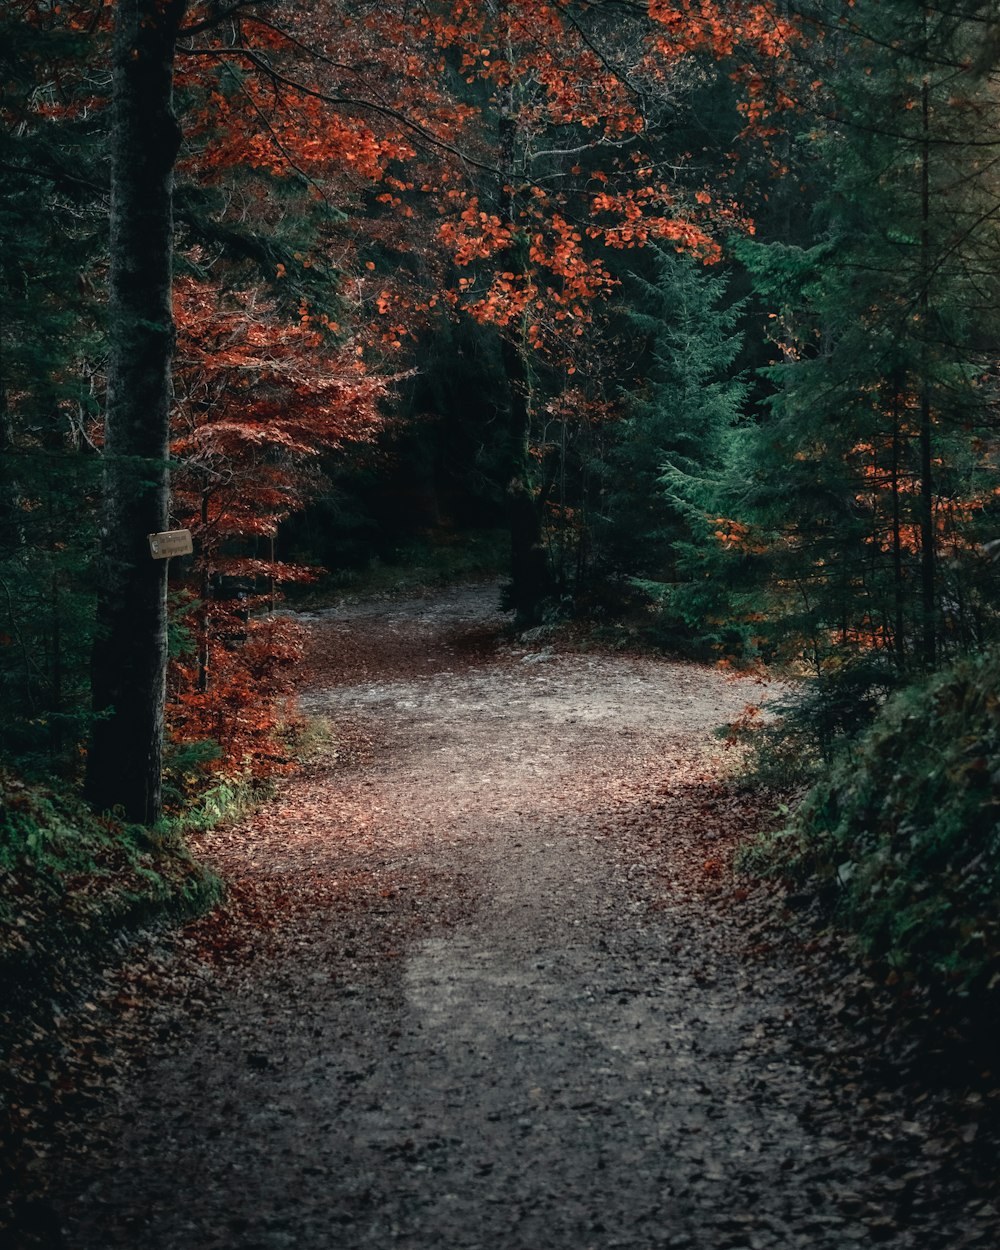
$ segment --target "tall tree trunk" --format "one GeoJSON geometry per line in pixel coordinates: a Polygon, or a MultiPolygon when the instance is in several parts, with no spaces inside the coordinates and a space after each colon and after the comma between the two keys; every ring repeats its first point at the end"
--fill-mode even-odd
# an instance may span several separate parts
{"type": "Polygon", "coordinates": [[[174,337],[171,303],[173,169],[181,138],[172,107],[173,55],[187,0],[118,0],[113,55],[113,102],[110,147],[112,182],[110,237],[110,331],[97,632],[92,664],[95,722],[88,759],[87,795],[99,809],[119,808],[127,819],[150,824],[161,815],[161,768],[167,652],[166,561],[151,558],[146,536],[167,528],[170,374],[174,337]]]}
{"type": "Polygon", "coordinates": [[[901,503],[901,479],[902,433],[900,421],[900,384],[893,380],[892,421],[891,493],[892,499],[892,558],[894,614],[894,655],[897,666],[901,669],[906,667],[907,645],[905,618],[905,589],[903,559],[901,503]]]}
{"type": "Polygon", "coordinates": [[[523,347],[509,340],[505,332],[502,345],[502,358],[509,390],[508,429],[509,436],[507,501],[511,541],[511,583],[509,601],[522,627],[539,623],[543,601],[551,589],[551,575],[542,532],[540,501],[532,487],[530,459],[530,410],[528,398],[528,376],[523,347]]]}
{"type": "MultiPolygon", "coordinates": [[[[200,605],[198,610],[197,641],[198,666],[197,689],[199,693],[205,693],[209,690],[210,672],[210,654],[209,633],[211,609],[210,602],[212,595],[211,568],[203,537],[202,547],[199,595],[200,605]]],[[[209,509],[211,492],[206,490],[202,492],[201,505],[201,532],[203,536],[209,533],[209,509]]]]}
{"type": "MultiPolygon", "coordinates": [[[[541,505],[534,493],[531,478],[530,447],[531,422],[529,373],[520,323],[503,329],[501,354],[507,385],[508,450],[507,455],[508,474],[507,495],[511,543],[511,581],[509,601],[521,625],[538,624],[543,602],[552,587],[542,530],[541,505]]],[[[506,219],[515,237],[519,226],[516,156],[517,126],[512,39],[510,31],[509,0],[500,0],[498,11],[500,37],[508,67],[508,81],[500,88],[498,127],[499,149],[500,197],[506,219]]],[[[510,243],[512,270],[526,263],[522,244],[510,243]]]]}
{"type": "MultiPolygon", "coordinates": [[[[934,523],[933,424],[929,356],[930,315],[931,311],[930,286],[930,92],[929,67],[925,69],[921,95],[921,147],[920,170],[921,187],[920,292],[919,303],[922,340],[920,348],[920,412],[919,435],[920,462],[919,481],[919,525],[921,537],[921,591],[923,660],[928,668],[932,668],[936,660],[936,539],[934,523]]],[[[926,59],[927,17],[924,12],[925,55],[926,59]]]]}

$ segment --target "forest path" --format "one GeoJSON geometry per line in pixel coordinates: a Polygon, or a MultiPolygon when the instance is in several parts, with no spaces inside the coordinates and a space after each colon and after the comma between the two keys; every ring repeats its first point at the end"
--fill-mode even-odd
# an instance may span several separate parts
{"type": "Polygon", "coordinates": [[[88,1155],[68,1164],[57,1207],[69,1247],[165,1250],[431,1250],[806,1250],[850,1250],[864,1246],[959,1246],[911,1211],[920,1170],[908,1179],[893,1171],[891,1142],[905,1131],[888,1112],[858,1126],[856,1092],[831,1090],[796,1041],[793,971],[752,957],[725,864],[739,807],[716,782],[716,727],[758,692],[709,668],[497,642],[496,588],[482,586],[408,602],[369,603],[316,614],[307,707],[338,725],[342,750],[314,764],[247,822],[204,836],[201,852],[233,881],[230,912],[194,924],[182,942],[153,951],[141,1017],[147,1045],[118,1082],[116,1101],[85,1126],[88,1155]]]}

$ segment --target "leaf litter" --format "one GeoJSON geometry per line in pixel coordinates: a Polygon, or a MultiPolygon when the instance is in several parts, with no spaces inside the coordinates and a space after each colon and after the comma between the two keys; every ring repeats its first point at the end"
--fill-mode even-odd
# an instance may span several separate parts
{"type": "Polygon", "coordinates": [[[746,706],[746,687],[708,668],[511,637],[496,607],[496,587],[480,586],[403,600],[373,600],[313,613],[302,704],[331,723],[331,747],[252,816],[202,835],[198,851],[229,883],[225,905],[176,934],[150,935],[66,1017],[30,1132],[33,1146],[12,1228],[18,1245],[206,1250],[224,1247],[381,1250],[387,1246],[575,1250],[852,1250],[877,1244],[926,1250],[985,1250],[1000,1243],[995,1171],[997,1097],[990,1080],[930,1083],[913,1062],[921,1044],[869,1010],[879,993],[835,939],[785,911],[775,890],[733,875],[734,848],[772,818],[781,795],[742,792],[732,784],[732,758],[711,732],[746,706]]]}

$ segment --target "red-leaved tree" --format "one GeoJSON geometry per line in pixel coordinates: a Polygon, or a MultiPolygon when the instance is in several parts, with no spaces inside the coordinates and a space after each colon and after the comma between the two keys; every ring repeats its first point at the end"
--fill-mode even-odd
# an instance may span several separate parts
{"type": "Polygon", "coordinates": [[[351,342],[337,341],[303,309],[293,324],[280,315],[274,300],[254,290],[224,292],[213,284],[188,277],[176,282],[174,293],[178,340],[171,450],[174,461],[172,507],[176,524],[192,528],[196,552],[186,584],[191,597],[185,612],[193,646],[171,664],[168,727],[177,741],[210,739],[221,745],[221,767],[265,775],[284,765],[283,749],[275,734],[289,716],[293,669],[301,653],[302,632],[289,618],[274,615],[277,587],[314,577],[313,570],[275,559],[275,540],[281,520],[305,505],[320,480],[317,460],[347,443],[370,439],[381,425],[380,407],[392,380],[368,372],[351,342]]]}

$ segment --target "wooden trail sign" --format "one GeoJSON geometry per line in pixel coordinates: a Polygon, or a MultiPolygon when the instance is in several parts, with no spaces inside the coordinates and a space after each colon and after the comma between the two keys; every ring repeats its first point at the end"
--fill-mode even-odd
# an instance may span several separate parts
{"type": "Polygon", "coordinates": [[[148,534],[148,538],[151,554],[154,559],[166,559],[172,557],[193,554],[193,544],[191,531],[187,529],[148,534]]]}

